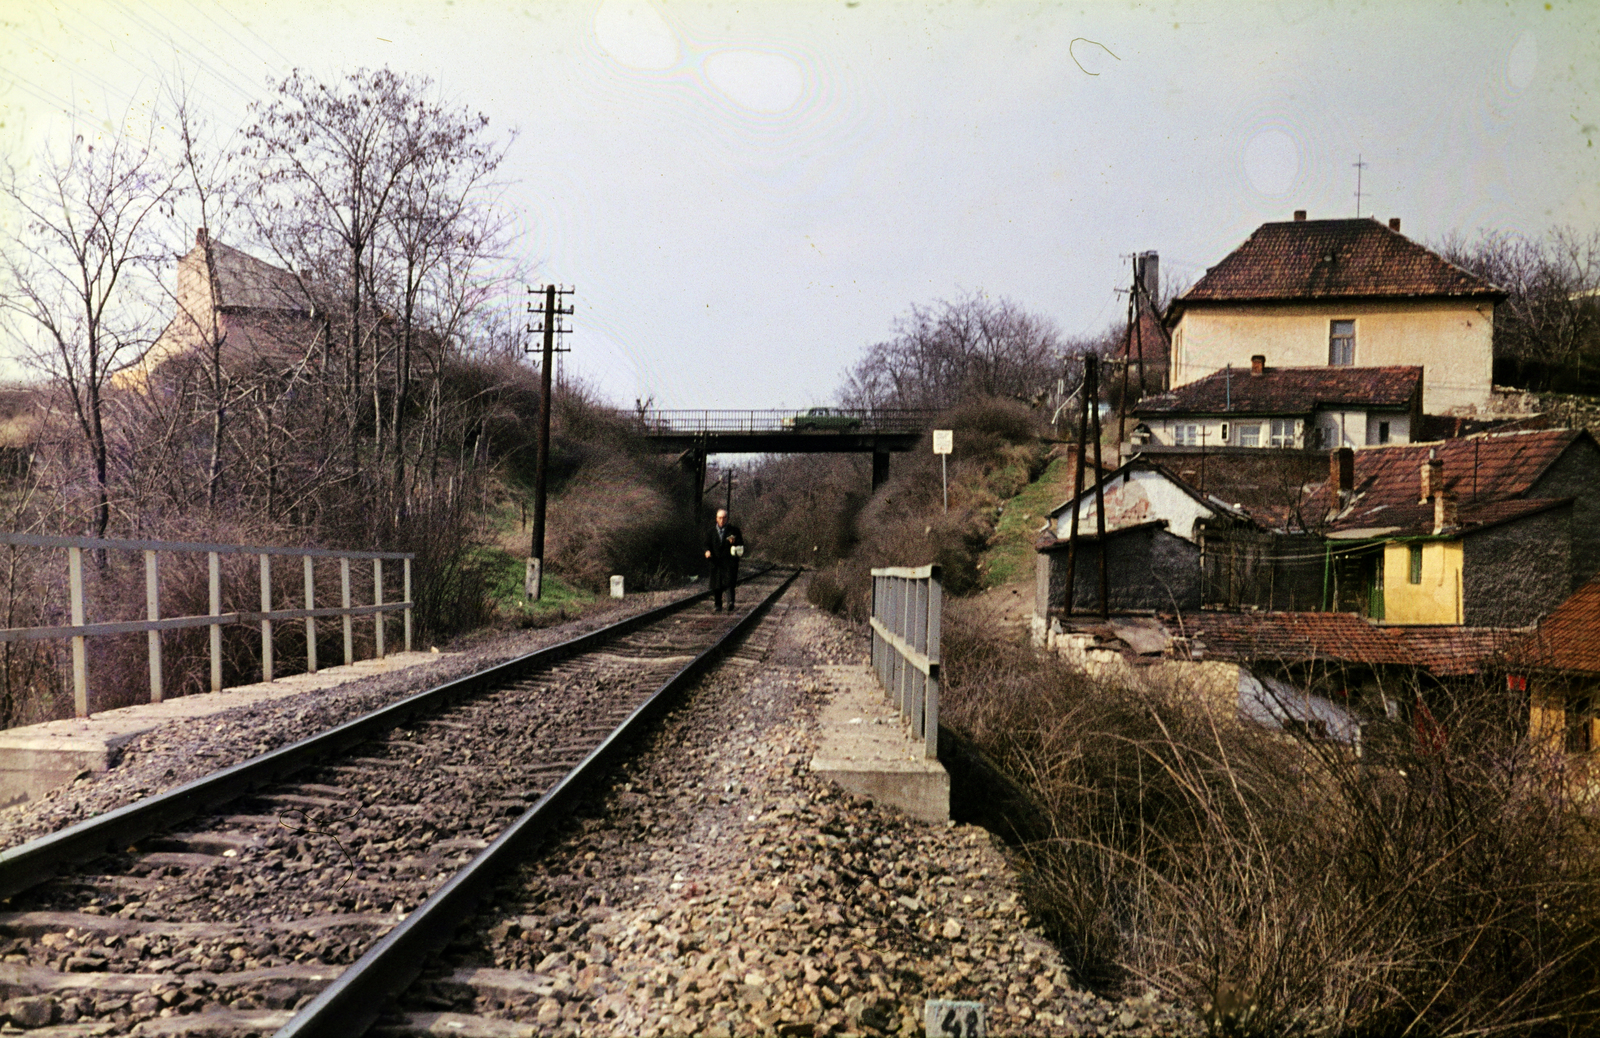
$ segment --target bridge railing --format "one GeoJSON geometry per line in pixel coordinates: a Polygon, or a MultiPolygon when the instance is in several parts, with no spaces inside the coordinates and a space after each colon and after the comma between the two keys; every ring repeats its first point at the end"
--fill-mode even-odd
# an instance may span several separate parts
{"type": "Polygon", "coordinates": [[[873,666],[891,701],[911,726],[913,736],[923,741],[926,759],[937,758],[939,705],[940,637],[942,595],[937,564],[915,568],[872,568],[871,660],[873,666]]]}
{"type": "MultiPolygon", "coordinates": [[[[806,422],[806,411],[784,410],[653,409],[641,413],[636,420],[646,434],[741,433],[791,432],[806,422]]],[[[837,419],[858,421],[860,426],[849,431],[872,433],[904,433],[919,432],[926,426],[932,413],[922,410],[830,408],[830,415],[837,419]]],[[[835,426],[825,425],[820,431],[833,431],[835,426]]]]}
{"type": "Polygon", "coordinates": [[[412,553],[273,547],[61,536],[0,532],[0,545],[67,549],[70,625],[0,629],[0,642],[71,638],[75,712],[80,717],[88,716],[86,637],[147,632],[151,702],[163,701],[161,631],[204,626],[210,628],[211,689],[218,692],[223,688],[222,625],[260,622],[262,679],[272,682],[274,670],[272,629],[274,621],[305,620],[308,672],[318,671],[316,619],[341,617],[343,626],[344,664],[353,663],[353,619],[358,616],[374,616],[376,657],[385,657],[384,614],[403,612],[405,652],[411,651],[413,638],[412,553]],[[83,551],[100,552],[115,550],[144,552],[147,620],[90,623],[86,621],[83,551]],[[158,552],[208,554],[209,614],[161,618],[158,552]],[[221,554],[252,555],[259,557],[261,610],[222,612],[221,554]],[[305,608],[273,609],[272,559],[275,555],[301,558],[305,608]],[[338,560],[342,605],[318,608],[315,604],[315,559],[338,560]],[[368,605],[352,605],[351,561],[371,560],[374,600],[368,605]],[[384,560],[399,560],[403,563],[402,601],[384,601],[384,560]]]}

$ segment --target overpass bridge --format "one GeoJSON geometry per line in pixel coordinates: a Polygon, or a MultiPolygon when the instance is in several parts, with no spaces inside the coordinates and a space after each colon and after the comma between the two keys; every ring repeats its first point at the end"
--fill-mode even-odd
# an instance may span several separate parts
{"type": "Polygon", "coordinates": [[[875,490],[887,478],[889,453],[913,450],[935,416],[933,411],[829,408],[826,417],[788,410],[644,410],[636,416],[641,434],[661,451],[680,453],[686,466],[696,473],[699,487],[703,485],[708,454],[865,453],[872,454],[872,485],[875,490]]]}

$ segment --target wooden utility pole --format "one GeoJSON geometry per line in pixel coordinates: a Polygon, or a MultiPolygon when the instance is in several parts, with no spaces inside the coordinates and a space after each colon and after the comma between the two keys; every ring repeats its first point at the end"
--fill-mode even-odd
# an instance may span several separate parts
{"type": "Polygon", "coordinates": [[[1103,487],[1100,477],[1101,468],[1098,367],[1099,358],[1092,353],[1084,356],[1083,407],[1080,420],[1066,571],[1066,616],[1072,616],[1074,611],[1077,548],[1079,537],[1080,502],[1084,491],[1085,457],[1092,436],[1095,466],[1093,477],[1097,511],[1097,531],[1099,546],[1099,592],[1101,617],[1108,617],[1108,584],[1105,551],[1104,502],[1103,487]]]}
{"type": "Polygon", "coordinates": [[[555,342],[557,334],[564,334],[570,330],[559,326],[561,317],[571,315],[574,311],[570,305],[562,309],[558,304],[558,297],[573,294],[574,289],[562,289],[555,285],[546,285],[543,291],[544,297],[542,309],[536,309],[530,301],[529,312],[540,314],[542,318],[540,325],[527,328],[530,333],[542,333],[541,395],[540,430],[536,458],[533,529],[525,576],[525,596],[532,601],[540,600],[542,590],[542,569],[546,524],[546,501],[552,389],[552,369],[554,353],[567,351],[558,349],[555,342]]]}

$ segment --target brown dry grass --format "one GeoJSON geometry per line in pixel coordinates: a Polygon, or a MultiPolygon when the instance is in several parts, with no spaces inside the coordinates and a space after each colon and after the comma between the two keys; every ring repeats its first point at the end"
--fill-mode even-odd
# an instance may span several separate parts
{"type": "Polygon", "coordinates": [[[1100,686],[983,623],[955,602],[945,624],[945,718],[1029,792],[1038,817],[1016,834],[1028,900],[1084,980],[1105,990],[1150,985],[1197,1008],[1219,1035],[1589,1034],[1600,1021],[1600,864],[1593,855],[1594,825],[1561,797],[1556,773],[1518,734],[1517,703],[1485,689],[1436,710],[1452,736],[1443,755],[1403,738],[1392,739],[1380,765],[1328,745],[1295,741],[1212,715],[1183,697],[1100,686]]]}

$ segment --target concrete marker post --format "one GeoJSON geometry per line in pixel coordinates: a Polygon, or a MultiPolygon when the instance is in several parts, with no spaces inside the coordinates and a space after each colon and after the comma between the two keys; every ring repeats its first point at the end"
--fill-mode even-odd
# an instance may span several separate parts
{"type": "MultiPolygon", "coordinates": [[[[220,692],[223,686],[222,646],[221,624],[211,624],[209,628],[211,676],[211,691],[220,692]]],[[[221,616],[221,592],[220,557],[218,552],[212,550],[208,555],[209,599],[210,615],[221,616]]]]}
{"type": "MultiPolygon", "coordinates": [[[[151,703],[161,703],[164,697],[162,665],[162,648],[160,631],[150,629],[147,633],[151,703]]],[[[146,579],[147,619],[154,622],[160,619],[159,592],[159,579],[156,550],[144,551],[146,579]]]]}
{"type": "MultiPolygon", "coordinates": [[[[272,621],[264,615],[261,621],[261,632],[262,646],[261,653],[263,682],[273,682],[274,667],[272,635],[272,621]]],[[[270,613],[272,608],[271,577],[270,555],[262,552],[259,556],[261,609],[264,614],[270,613]]]]}
{"type": "Polygon", "coordinates": [[[340,557],[341,590],[341,604],[344,611],[342,617],[343,629],[344,663],[347,667],[353,664],[353,619],[349,612],[351,605],[350,561],[348,557],[340,557]]]}
{"type": "MultiPolygon", "coordinates": [[[[385,618],[383,610],[379,609],[374,612],[375,634],[375,646],[376,658],[381,659],[385,658],[385,618]]],[[[373,558],[374,606],[380,606],[384,603],[383,592],[383,562],[381,558],[373,558]]]]}
{"type": "MultiPolygon", "coordinates": [[[[316,618],[308,615],[305,620],[307,645],[307,673],[316,673],[318,669],[316,618]]],[[[303,559],[304,607],[308,611],[315,609],[314,565],[312,556],[306,555],[303,559]]]]}
{"type": "MultiPolygon", "coordinates": [[[[72,636],[71,645],[75,714],[81,718],[88,717],[86,658],[86,639],[80,634],[72,636]]],[[[69,586],[71,617],[74,627],[82,627],[85,623],[84,595],[82,565],[82,549],[78,547],[69,547],[69,586]]]]}

